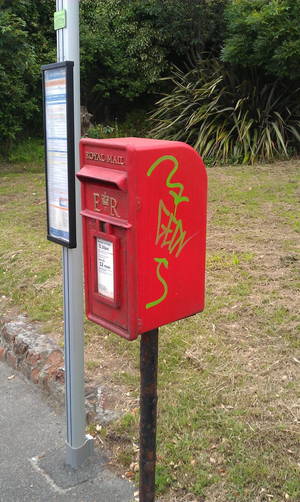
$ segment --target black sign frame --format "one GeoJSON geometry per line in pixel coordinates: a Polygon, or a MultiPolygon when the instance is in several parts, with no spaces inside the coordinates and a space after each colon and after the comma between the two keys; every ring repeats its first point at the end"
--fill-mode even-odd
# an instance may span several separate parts
{"type": "Polygon", "coordinates": [[[48,240],[68,248],[76,248],[76,207],[75,184],[75,155],[74,132],[74,99],[73,76],[74,61],[65,61],[41,66],[42,74],[43,100],[44,122],[45,163],[46,187],[47,217],[47,238],[48,240]],[[54,176],[48,161],[49,147],[47,129],[47,109],[46,102],[45,71],[54,71],[61,68],[66,68],[65,74],[66,78],[66,99],[65,97],[66,111],[67,153],[67,175],[68,225],[68,232],[61,232],[62,233],[68,234],[68,238],[60,235],[52,235],[56,232],[51,231],[50,201],[50,197],[49,193],[51,185],[50,180],[50,175],[54,176]]]}

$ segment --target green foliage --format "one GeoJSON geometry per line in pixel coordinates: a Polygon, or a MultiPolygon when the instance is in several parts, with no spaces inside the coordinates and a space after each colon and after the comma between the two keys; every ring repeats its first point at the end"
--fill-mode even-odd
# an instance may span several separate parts
{"type": "Polygon", "coordinates": [[[173,474],[170,466],[165,466],[157,464],[156,468],[155,477],[155,486],[157,493],[164,493],[168,487],[174,480],[173,474]]]}
{"type": "Polygon", "coordinates": [[[116,123],[116,127],[110,126],[105,126],[102,124],[98,124],[94,125],[89,129],[88,130],[84,136],[85,137],[97,139],[103,139],[116,137],[120,137],[118,134],[118,130],[117,121],[116,123]]]}
{"type": "Polygon", "coordinates": [[[39,0],[38,2],[35,0],[6,0],[6,3],[12,3],[11,8],[8,10],[24,22],[24,30],[27,34],[29,38],[31,48],[33,49],[36,57],[34,62],[37,66],[39,74],[39,84],[40,82],[40,65],[56,61],[56,34],[53,28],[53,19],[56,8],[56,4],[55,0],[39,0]]]}
{"type": "Polygon", "coordinates": [[[257,66],[263,67],[267,72],[275,77],[287,77],[291,79],[298,79],[300,75],[300,43],[299,32],[300,10],[300,0],[231,0],[226,9],[227,33],[222,51],[222,57],[223,61],[252,67],[257,66]]]}
{"type": "Polygon", "coordinates": [[[135,415],[131,413],[126,413],[122,418],[121,422],[121,426],[125,433],[125,431],[127,431],[133,427],[136,423],[136,419],[135,415]]]}
{"type": "Polygon", "coordinates": [[[263,160],[270,160],[279,155],[288,156],[287,148],[290,146],[299,147],[300,135],[300,87],[280,81],[269,80],[261,69],[226,68],[216,60],[207,60],[186,74],[178,69],[174,71],[172,80],[175,86],[173,92],[159,101],[157,110],[151,117],[156,123],[151,134],[156,138],[186,141],[193,146],[203,157],[210,157],[227,163],[230,158],[243,163],[252,163],[263,160]]]}
{"type": "Polygon", "coordinates": [[[111,120],[115,117],[122,118],[128,110],[131,101],[143,96],[143,108],[149,99],[147,95],[158,90],[157,80],[169,69],[170,61],[174,60],[179,64],[188,57],[191,59],[205,47],[217,44],[225,2],[218,0],[137,0],[133,2],[129,0],[80,0],[81,27],[80,31],[81,49],[81,74],[82,102],[94,116],[95,121],[111,120]]]}
{"type": "MultiPolygon", "coordinates": [[[[158,83],[159,78],[168,72],[171,60],[180,66],[188,60],[192,63],[204,48],[208,49],[220,45],[220,36],[224,23],[222,14],[227,1],[218,0],[107,0],[80,0],[81,83],[81,102],[93,115],[95,122],[113,121],[116,117],[121,122],[132,107],[147,109],[153,106],[155,92],[162,89],[162,82],[158,83]]],[[[55,11],[55,0],[0,0],[0,21],[0,102],[1,118],[0,143],[6,142],[8,151],[14,139],[22,137],[25,130],[28,135],[42,135],[43,128],[42,121],[41,65],[56,61],[56,36],[53,26],[53,15],[55,11]]]]}
{"type": "MultiPolygon", "coordinates": [[[[7,156],[7,160],[12,164],[22,165],[26,165],[26,169],[30,169],[30,171],[33,167],[37,168],[44,169],[45,152],[44,151],[44,140],[37,138],[27,138],[29,139],[14,143],[7,156]]],[[[0,151],[0,161],[3,160],[4,154],[5,152],[3,151],[1,156],[1,149],[0,151]]]]}
{"type": "Polygon", "coordinates": [[[15,139],[16,135],[21,129],[24,121],[29,119],[33,112],[37,110],[35,101],[26,99],[28,98],[26,79],[30,70],[30,66],[33,56],[28,41],[27,35],[23,30],[24,25],[23,21],[14,15],[0,10],[0,140],[5,141],[8,149],[11,140],[15,139]]]}
{"type": "Polygon", "coordinates": [[[6,153],[11,148],[13,140],[22,135],[23,130],[42,134],[42,111],[41,78],[40,65],[52,59],[56,39],[50,34],[49,23],[50,12],[54,5],[53,0],[49,2],[43,0],[39,2],[20,0],[16,2],[7,0],[2,5],[0,11],[0,143],[6,143],[6,153]]]}
{"type": "Polygon", "coordinates": [[[224,24],[223,13],[228,0],[166,0],[160,1],[146,0],[139,0],[135,5],[135,12],[138,19],[142,19],[146,18],[151,19],[159,31],[161,37],[164,36],[164,43],[167,49],[171,49],[173,58],[179,55],[189,59],[195,60],[200,58],[202,52],[206,49],[210,49],[218,47],[221,39],[220,35],[224,30],[224,24]]]}
{"type": "Polygon", "coordinates": [[[126,120],[119,125],[117,120],[112,124],[104,126],[103,124],[98,124],[94,125],[89,129],[85,135],[85,137],[100,139],[112,138],[131,137],[144,137],[146,134],[146,116],[145,112],[141,111],[134,111],[126,115],[126,120]]]}
{"type": "MultiPolygon", "coordinates": [[[[155,490],[157,494],[162,494],[166,492],[168,488],[173,483],[175,479],[172,473],[172,470],[170,466],[165,466],[158,464],[156,464],[155,477],[155,490]]],[[[138,471],[135,477],[135,483],[138,487],[139,485],[140,478],[140,474],[138,471]]]]}
{"type": "Polygon", "coordinates": [[[81,46],[81,61],[82,71],[81,82],[83,102],[96,118],[100,116],[107,118],[112,112],[115,117],[123,109],[126,100],[132,100],[147,90],[148,86],[157,80],[161,73],[166,68],[165,51],[158,30],[146,19],[139,22],[135,16],[133,2],[117,0],[102,1],[81,0],[80,7],[82,21],[80,34],[81,46]]]}

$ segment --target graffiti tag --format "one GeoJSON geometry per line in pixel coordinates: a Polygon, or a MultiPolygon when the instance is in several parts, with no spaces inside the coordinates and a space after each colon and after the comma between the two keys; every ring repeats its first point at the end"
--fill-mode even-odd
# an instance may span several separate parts
{"type": "MultiPolygon", "coordinates": [[[[184,187],[182,183],[172,183],[171,181],[178,168],[178,160],[173,156],[166,155],[159,158],[148,170],[147,175],[150,177],[156,167],[166,160],[170,160],[174,163],[174,167],[168,177],[165,185],[170,189],[169,193],[173,198],[174,208],[167,208],[163,200],[159,200],[158,213],[158,220],[156,238],[155,244],[162,248],[166,248],[170,255],[176,250],[175,257],[177,258],[185,246],[193,236],[186,238],[186,231],[183,230],[183,223],[181,219],[177,218],[178,205],[184,202],[189,202],[189,198],[183,195],[184,187]]],[[[166,281],[161,277],[160,270],[162,263],[168,270],[168,260],[165,258],[154,258],[154,261],[158,263],[156,271],[157,277],[160,282],[164,287],[164,291],[162,296],[158,300],[151,302],[146,305],[146,309],[156,306],[166,298],[168,291],[168,287],[166,281]]]]}

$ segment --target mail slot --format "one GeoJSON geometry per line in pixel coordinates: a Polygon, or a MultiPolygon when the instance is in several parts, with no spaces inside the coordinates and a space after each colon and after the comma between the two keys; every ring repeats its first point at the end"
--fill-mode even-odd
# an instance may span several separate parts
{"type": "Polygon", "coordinates": [[[129,340],[136,339],[140,334],[169,323],[196,314],[204,309],[206,227],[207,179],[204,164],[195,150],[184,143],[137,138],[126,138],[102,140],[83,138],[80,142],[80,171],[76,174],[81,183],[86,314],[89,319],[129,340]]]}

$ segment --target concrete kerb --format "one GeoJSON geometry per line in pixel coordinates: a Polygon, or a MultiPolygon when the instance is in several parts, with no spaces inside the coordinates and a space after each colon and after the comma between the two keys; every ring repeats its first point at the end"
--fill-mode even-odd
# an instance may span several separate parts
{"type": "MultiPolygon", "coordinates": [[[[50,337],[45,334],[40,333],[38,326],[29,323],[24,315],[19,315],[16,321],[4,316],[0,319],[0,361],[6,362],[12,369],[17,371],[34,386],[38,386],[43,392],[45,397],[49,397],[57,404],[63,408],[65,405],[65,379],[64,356],[62,349],[57,345],[53,341],[50,337]]],[[[119,414],[113,408],[114,399],[113,395],[108,396],[106,390],[96,386],[92,387],[85,387],[85,401],[86,423],[98,423],[105,425],[118,418],[119,414]]]]}

